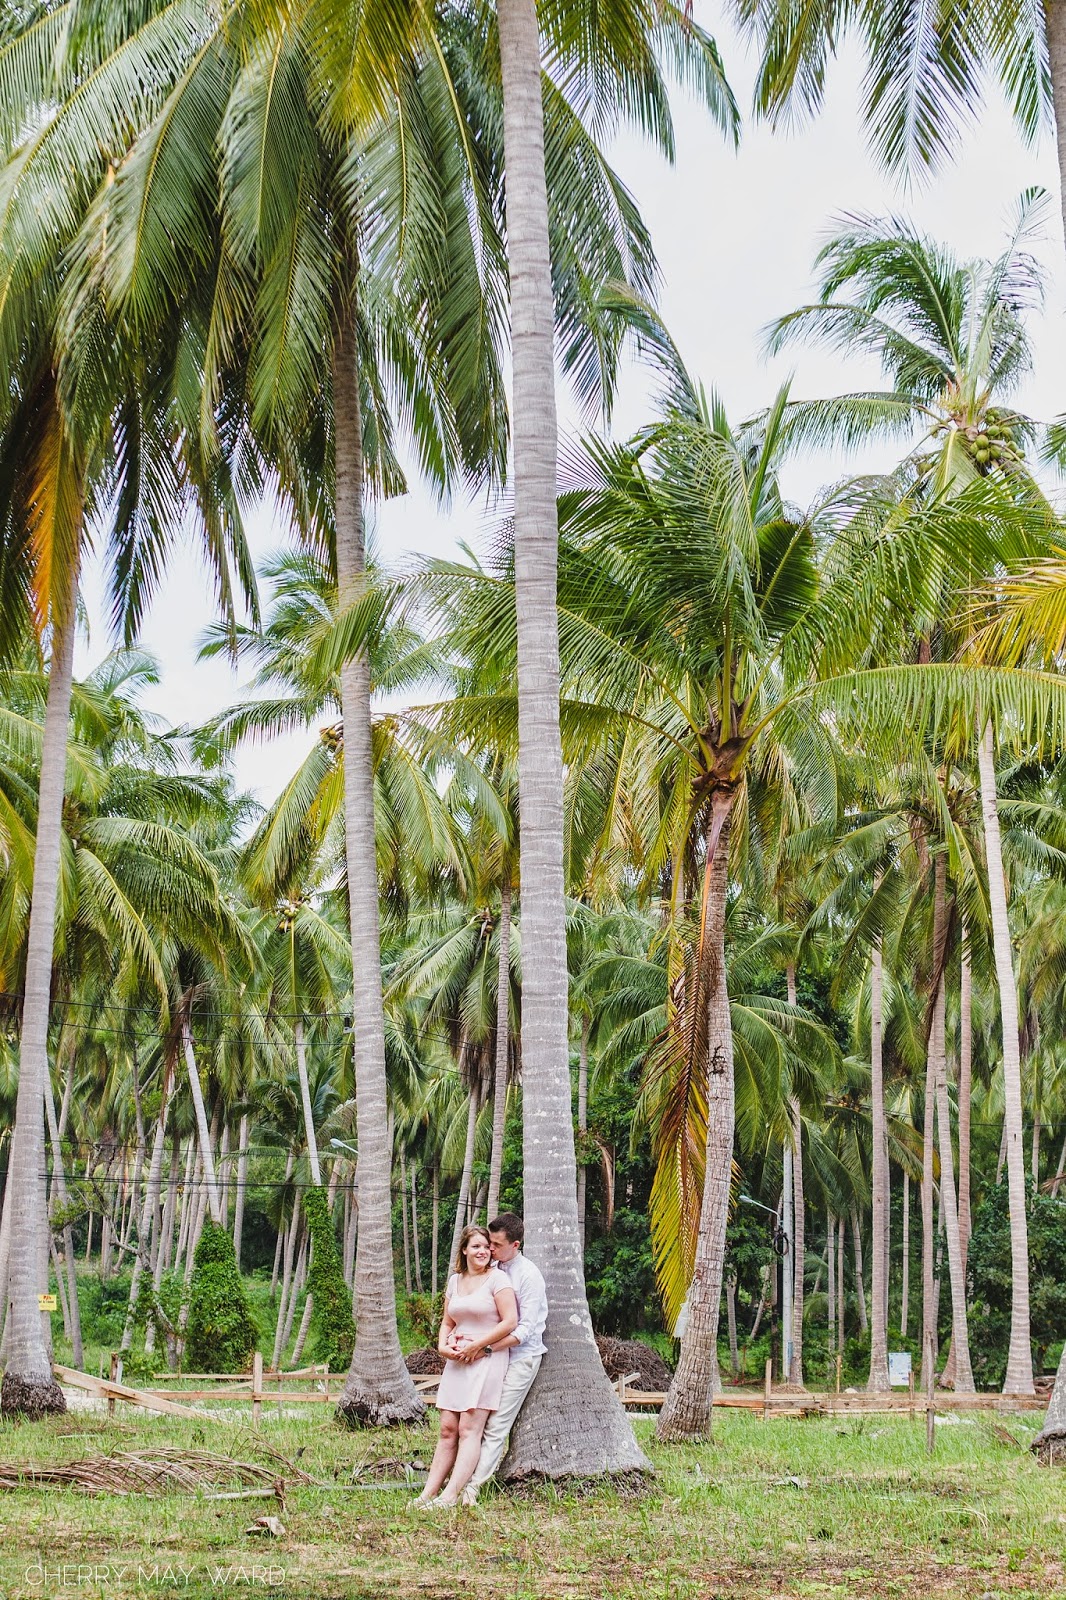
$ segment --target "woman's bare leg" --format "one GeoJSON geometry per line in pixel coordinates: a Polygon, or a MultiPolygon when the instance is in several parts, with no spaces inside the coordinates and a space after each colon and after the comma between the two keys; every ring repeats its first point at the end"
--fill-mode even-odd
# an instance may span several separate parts
{"type": "Polygon", "coordinates": [[[460,1413],[443,1409],[440,1413],[440,1436],[432,1459],[426,1484],[418,1498],[418,1503],[425,1503],[435,1498],[456,1461],[460,1434],[460,1413]]]}
{"type": "Polygon", "coordinates": [[[490,1411],[481,1408],[462,1413],[459,1418],[459,1441],[454,1466],[446,1489],[440,1494],[438,1503],[442,1505],[455,1505],[477,1466],[480,1455],[482,1438],[490,1411]]]}

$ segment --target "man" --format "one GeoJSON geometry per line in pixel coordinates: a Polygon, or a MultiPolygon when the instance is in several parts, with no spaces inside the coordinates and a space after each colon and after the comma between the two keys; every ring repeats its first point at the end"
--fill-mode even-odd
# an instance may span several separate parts
{"type": "Polygon", "coordinates": [[[494,1342],[485,1353],[494,1349],[509,1349],[509,1364],[498,1409],[490,1415],[484,1432],[478,1464],[463,1493],[463,1505],[474,1505],[481,1486],[495,1473],[503,1456],[510,1430],[539,1369],[545,1350],[543,1334],[547,1318],[547,1300],[544,1280],[538,1268],[523,1255],[524,1223],[518,1215],[507,1212],[489,1222],[488,1229],[493,1261],[508,1276],[516,1297],[519,1321],[513,1332],[494,1342]]]}

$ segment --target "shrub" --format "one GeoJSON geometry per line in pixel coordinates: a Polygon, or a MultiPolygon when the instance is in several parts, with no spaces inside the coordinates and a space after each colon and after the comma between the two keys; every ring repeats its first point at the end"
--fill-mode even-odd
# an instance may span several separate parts
{"type": "Polygon", "coordinates": [[[304,1194],[305,1212],[313,1244],[313,1251],[308,1274],[308,1288],[313,1297],[312,1325],[315,1335],[313,1350],[316,1357],[327,1362],[332,1370],[345,1370],[350,1362],[355,1338],[355,1329],[351,1311],[351,1299],[337,1252],[334,1230],[325,1193],[321,1188],[309,1187],[304,1194]]]}
{"type": "Polygon", "coordinates": [[[436,1296],[429,1294],[419,1293],[406,1296],[403,1302],[403,1313],[411,1330],[420,1340],[422,1344],[436,1348],[438,1335],[443,1316],[444,1292],[440,1291],[436,1296]]]}
{"type": "MultiPolygon", "coordinates": [[[[978,1387],[999,1388],[1005,1373],[1011,1311],[1011,1265],[1008,1190],[1006,1180],[990,1188],[976,1214],[968,1253],[973,1305],[970,1321],[971,1358],[978,1387]]],[[[1053,1348],[1066,1324],[1066,1213],[1058,1200],[1037,1192],[1027,1182],[1031,1331],[1036,1372],[1053,1369],[1053,1348]]]]}
{"type": "Polygon", "coordinates": [[[195,1251],[185,1349],[185,1365],[193,1371],[216,1372],[241,1371],[247,1366],[257,1346],[259,1331],[248,1306],[236,1261],[231,1237],[224,1228],[208,1220],[195,1251]]]}

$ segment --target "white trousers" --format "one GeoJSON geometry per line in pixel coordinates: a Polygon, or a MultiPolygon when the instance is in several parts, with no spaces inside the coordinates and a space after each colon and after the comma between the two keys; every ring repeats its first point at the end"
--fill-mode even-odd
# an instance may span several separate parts
{"type": "Polygon", "coordinates": [[[489,1416],[483,1437],[478,1464],[464,1491],[464,1501],[471,1502],[485,1482],[494,1475],[503,1456],[511,1429],[540,1367],[542,1355],[512,1358],[509,1362],[498,1409],[489,1416]]]}

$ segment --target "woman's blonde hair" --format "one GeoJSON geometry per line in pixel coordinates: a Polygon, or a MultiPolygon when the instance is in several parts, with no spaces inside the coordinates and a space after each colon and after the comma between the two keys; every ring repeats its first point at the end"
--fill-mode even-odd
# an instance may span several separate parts
{"type": "Polygon", "coordinates": [[[468,1225],[463,1231],[459,1238],[456,1256],[453,1266],[454,1271],[461,1274],[467,1271],[466,1253],[470,1240],[476,1235],[481,1236],[486,1242],[490,1244],[488,1229],[479,1225],[468,1225]]]}

